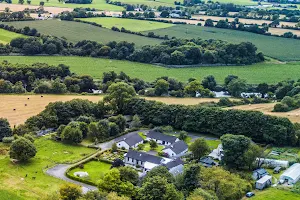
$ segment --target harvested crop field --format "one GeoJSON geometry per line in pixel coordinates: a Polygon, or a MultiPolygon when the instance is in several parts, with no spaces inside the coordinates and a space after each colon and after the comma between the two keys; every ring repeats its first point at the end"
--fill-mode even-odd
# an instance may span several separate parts
{"type": "Polygon", "coordinates": [[[23,123],[30,117],[36,115],[42,111],[50,102],[63,101],[67,101],[78,98],[81,99],[86,99],[91,101],[96,102],[102,99],[102,96],[91,96],[69,95],[43,95],[43,97],[40,95],[0,95],[0,118],[7,118],[10,123],[12,127],[23,123]],[[24,105],[27,104],[27,106],[24,105]]]}
{"type": "Polygon", "coordinates": [[[229,108],[228,109],[248,110],[256,111],[260,111],[264,113],[265,114],[281,117],[287,117],[291,121],[295,123],[296,122],[300,123],[300,109],[298,109],[288,112],[272,112],[275,103],[269,103],[265,104],[257,104],[245,105],[237,106],[229,108]]]}
{"type": "MultiPolygon", "coordinates": [[[[11,11],[15,12],[18,11],[22,11],[27,8],[32,9],[37,9],[40,7],[36,5],[31,5],[11,4],[7,4],[1,3],[0,10],[1,11],[3,11],[7,6],[11,11]]],[[[66,8],[54,7],[50,7],[44,6],[44,10],[50,12],[48,13],[58,14],[64,11],[71,11],[74,9],[70,8],[66,8]]]]}

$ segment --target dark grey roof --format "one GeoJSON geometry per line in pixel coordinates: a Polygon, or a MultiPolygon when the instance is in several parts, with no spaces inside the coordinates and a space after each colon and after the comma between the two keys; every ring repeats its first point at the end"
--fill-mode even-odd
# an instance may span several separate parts
{"type": "Polygon", "coordinates": [[[181,141],[178,141],[171,145],[165,148],[166,149],[170,148],[173,152],[177,154],[181,153],[187,149],[188,147],[188,146],[185,142],[180,140],[181,141]]]}
{"type": "Polygon", "coordinates": [[[162,158],[157,156],[151,155],[146,153],[133,150],[130,149],[127,153],[125,157],[133,158],[134,159],[145,162],[150,162],[156,164],[160,164],[162,160],[162,158]]]}
{"type": "Polygon", "coordinates": [[[135,133],[127,137],[125,135],[124,138],[120,141],[123,141],[127,143],[130,147],[138,143],[143,141],[143,138],[137,133],[135,133]]]}
{"type": "Polygon", "coordinates": [[[163,165],[165,166],[169,169],[170,169],[177,166],[182,164],[183,166],[184,162],[179,158],[178,158],[174,160],[169,162],[166,164],[163,165]]]}
{"type": "Polygon", "coordinates": [[[217,165],[217,164],[212,158],[208,157],[204,157],[200,159],[200,164],[201,164],[206,167],[211,167],[217,165]]]}
{"type": "Polygon", "coordinates": [[[259,174],[262,175],[269,173],[263,168],[259,168],[261,169],[257,169],[252,172],[255,172],[259,174]]]}
{"type": "Polygon", "coordinates": [[[168,142],[173,143],[176,141],[177,137],[164,134],[163,133],[151,130],[151,132],[150,130],[147,134],[147,137],[159,140],[168,142]]]}

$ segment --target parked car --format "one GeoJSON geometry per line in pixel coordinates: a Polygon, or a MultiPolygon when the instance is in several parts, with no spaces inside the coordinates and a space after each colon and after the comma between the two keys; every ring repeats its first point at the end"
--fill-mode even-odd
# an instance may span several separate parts
{"type": "Polygon", "coordinates": [[[249,193],[246,193],[246,197],[250,198],[251,197],[255,196],[255,193],[251,192],[247,192],[249,193]]]}

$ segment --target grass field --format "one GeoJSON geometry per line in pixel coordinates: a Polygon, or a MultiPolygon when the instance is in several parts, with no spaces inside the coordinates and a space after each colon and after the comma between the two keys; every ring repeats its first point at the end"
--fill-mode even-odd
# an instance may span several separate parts
{"type": "Polygon", "coordinates": [[[13,39],[19,37],[25,37],[24,35],[12,32],[2,29],[0,29],[0,43],[6,44],[10,42],[13,39]]]}
{"type": "Polygon", "coordinates": [[[173,26],[173,24],[169,24],[157,22],[148,21],[144,20],[124,19],[120,18],[114,18],[106,17],[102,18],[96,17],[98,18],[84,18],[80,20],[84,21],[95,22],[95,23],[100,24],[104,27],[109,28],[109,29],[114,26],[120,28],[124,27],[125,29],[137,32],[154,30],[156,29],[167,28],[173,26]]]}
{"type": "MultiPolygon", "coordinates": [[[[13,164],[10,160],[8,155],[0,157],[0,183],[0,194],[4,194],[12,197],[17,200],[22,199],[43,199],[48,195],[58,190],[60,186],[64,181],[47,175],[43,172],[46,168],[56,164],[57,163],[61,163],[72,162],[79,159],[83,158],[84,154],[89,154],[95,152],[95,150],[79,146],[66,145],[61,143],[55,142],[45,137],[35,140],[35,145],[37,149],[37,155],[28,162],[23,164],[13,164]],[[37,177],[34,179],[31,177],[37,177]],[[8,192],[3,192],[3,190],[8,192]]],[[[4,146],[0,146],[0,148],[5,148],[4,146]]],[[[1,200],[4,198],[0,198],[1,200]]]]}
{"type": "Polygon", "coordinates": [[[17,194],[13,193],[9,192],[11,191],[4,190],[0,190],[0,196],[2,200],[24,200],[23,198],[18,196],[17,194]]]}
{"type": "MultiPolygon", "coordinates": [[[[292,192],[279,189],[275,188],[269,188],[262,191],[254,191],[256,195],[253,197],[251,197],[251,200],[296,200],[300,199],[300,194],[297,194],[292,192]]],[[[250,199],[245,197],[243,200],[250,199]]]]}
{"type": "Polygon", "coordinates": [[[258,3],[254,1],[250,0],[218,0],[218,2],[223,3],[232,3],[238,5],[257,5],[258,3]]]}
{"type": "Polygon", "coordinates": [[[167,28],[154,30],[154,32],[159,35],[163,35],[174,36],[178,38],[187,38],[218,39],[223,40],[234,43],[239,43],[245,41],[251,42],[256,45],[259,51],[263,52],[265,55],[281,60],[285,61],[289,61],[300,60],[299,51],[300,53],[300,40],[290,39],[271,36],[266,36],[252,33],[233,30],[227,29],[220,29],[212,27],[197,26],[189,25],[178,25],[167,28]]]}
{"type": "MultiPolygon", "coordinates": [[[[50,0],[47,2],[48,1],[44,1],[45,3],[45,7],[56,7],[75,8],[80,8],[78,7],[87,8],[94,8],[100,10],[106,10],[117,11],[121,11],[125,9],[122,7],[109,4],[107,4],[105,0],[93,0],[92,3],[93,4],[71,4],[67,3],[65,4],[56,0],[50,0]]],[[[31,3],[31,5],[38,5],[40,4],[40,0],[32,0],[31,3]]],[[[18,4],[18,0],[13,0],[11,1],[15,4],[18,4]]],[[[26,2],[26,0],[24,4],[25,6],[26,2]]]]}
{"type": "Polygon", "coordinates": [[[55,20],[40,20],[38,21],[11,22],[6,23],[6,24],[15,26],[17,28],[22,28],[28,26],[32,28],[36,28],[40,33],[48,35],[53,35],[59,37],[65,37],[68,41],[72,42],[76,42],[84,40],[90,40],[105,44],[111,41],[123,41],[134,42],[138,48],[145,45],[152,44],[154,45],[162,42],[162,40],[140,36],[132,34],[117,32],[104,28],[102,28],[91,25],[78,22],[63,21],[55,20]]]}
{"type": "Polygon", "coordinates": [[[0,61],[6,60],[12,63],[29,64],[39,62],[43,62],[54,65],[63,64],[70,66],[71,71],[81,75],[88,74],[97,79],[103,78],[102,77],[103,72],[113,71],[118,72],[123,71],[134,78],[140,78],[146,81],[153,81],[157,78],[163,76],[169,76],[185,82],[192,77],[200,79],[208,75],[214,75],[218,83],[223,83],[225,77],[230,74],[236,75],[243,79],[247,80],[248,83],[258,84],[264,82],[274,84],[289,78],[291,79],[298,80],[300,76],[300,62],[293,62],[285,64],[275,63],[273,62],[261,63],[249,66],[204,67],[190,68],[166,68],[148,64],[144,64],[125,61],[85,57],[69,57],[57,56],[53,57],[47,56],[0,56],[0,61]]]}
{"type": "Polygon", "coordinates": [[[77,168],[75,168],[68,172],[71,176],[74,176],[74,173],[77,172],[81,171],[86,172],[89,174],[89,177],[85,178],[95,183],[98,183],[96,182],[100,180],[99,179],[103,177],[105,173],[106,173],[110,170],[111,164],[106,163],[97,161],[91,161],[89,162],[84,164],[84,168],[83,169],[77,168]]]}

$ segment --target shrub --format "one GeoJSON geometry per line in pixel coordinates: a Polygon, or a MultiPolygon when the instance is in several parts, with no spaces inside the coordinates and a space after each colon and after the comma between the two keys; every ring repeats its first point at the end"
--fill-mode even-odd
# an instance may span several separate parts
{"type": "Polygon", "coordinates": [[[4,137],[2,140],[3,143],[12,143],[14,141],[14,137],[12,136],[10,137],[4,137]]]}

